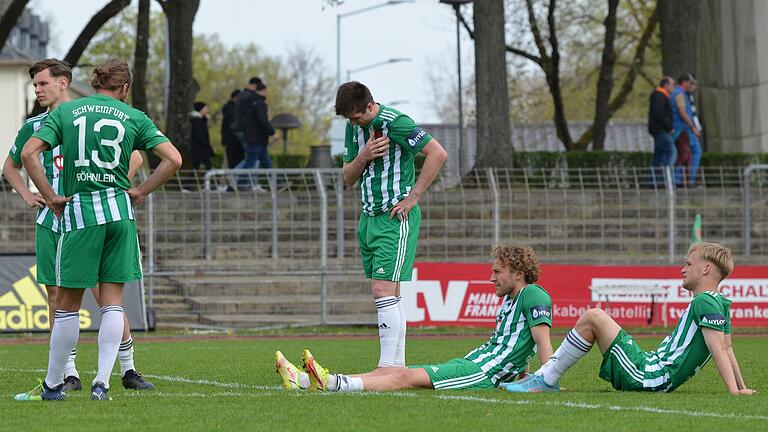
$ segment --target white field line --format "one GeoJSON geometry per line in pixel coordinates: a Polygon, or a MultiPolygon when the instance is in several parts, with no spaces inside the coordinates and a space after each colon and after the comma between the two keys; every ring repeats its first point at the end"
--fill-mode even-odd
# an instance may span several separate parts
{"type": "MultiPolygon", "coordinates": [[[[569,401],[548,401],[495,399],[470,396],[456,396],[441,394],[437,394],[433,397],[443,400],[475,402],[506,405],[555,406],[582,409],[596,410],[645,412],[654,414],[679,415],[694,417],[754,420],[768,421],[768,416],[731,413],[723,413],[659,408],[646,406],[630,406],[595,404],[569,401]]],[[[265,390],[265,392],[257,393],[228,392],[208,393],[193,392],[189,393],[171,393],[159,391],[147,392],[127,392],[120,396],[139,397],[192,397],[207,398],[238,397],[258,398],[278,395],[270,390],[280,390],[281,386],[271,386],[251,385],[240,383],[230,383],[211,380],[200,380],[177,376],[144,374],[145,377],[167,381],[189,384],[199,384],[222,388],[235,388],[265,390]]],[[[344,393],[344,395],[362,397],[392,396],[397,397],[416,397],[416,394],[407,392],[364,392],[362,393],[344,393]]],[[[1,372],[44,373],[46,369],[0,368],[1,372]]],[[[295,396],[313,395],[320,396],[329,396],[335,393],[306,393],[301,391],[287,392],[295,396]]],[[[97,371],[85,371],[94,374],[97,371]]],[[[282,391],[278,394],[286,395],[282,391]]]]}
{"type": "Polygon", "coordinates": [[[469,396],[461,396],[437,395],[436,398],[446,400],[469,401],[496,404],[519,405],[539,405],[598,410],[623,411],[632,411],[645,412],[659,414],[670,414],[694,417],[704,417],[755,420],[768,420],[768,416],[731,413],[720,413],[704,411],[695,411],[672,409],[668,409],[644,406],[627,406],[615,405],[593,404],[580,402],[564,401],[505,400],[499,399],[491,399],[469,396]]]}

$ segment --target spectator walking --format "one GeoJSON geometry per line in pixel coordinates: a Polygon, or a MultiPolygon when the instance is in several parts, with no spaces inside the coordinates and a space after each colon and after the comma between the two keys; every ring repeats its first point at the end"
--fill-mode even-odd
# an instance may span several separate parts
{"type": "Polygon", "coordinates": [[[198,101],[194,103],[194,110],[190,113],[191,131],[192,168],[196,170],[202,163],[206,171],[212,168],[211,158],[213,151],[210,142],[208,127],[208,106],[203,102],[198,101]]]}
{"type": "Polygon", "coordinates": [[[673,122],[672,106],[669,102],[670,94],[674,89],[675,82],[673,78],[666,76],[661,79],[659,86],[654,89],[650,96],[649,101],[648,130],[654,140],[654,150],[651,163],[652,177],[652,187],[656,187],[660,182],[663,177],[663,170],[665,166],[673,166],[676,159],[676,151],[673,136],[674,131],[673,122]]]}
{"type": "Polygon", "coordinates": [[[228,168],[233,168],[244,159],[244,150],[243,145],[235,135],[236,123],[236,100],[241,91],[240,89],[236,89],[231,93],[229,101],[225,103],[222,109],[221,136],[222,145],[225,149],[228,168]]]}
{"type": "MultiPolygon", "coordinates": [[[[269,138],[276,133],[268,119],[268,108],[266,103],[267,87],[259,77],[252,77],[249,81],[248,85],[238,96],[236,104],[237,130],[236,135],[243,144],[246,156],[235,168],[242,169],[256,168],[257,161],[260,168],[268,169],[273,166],[267,150],[269,138]]],[[[251,178],[251,187],[255,190],[261,189],[256,179],[251,178]]]]}
{"type": "Polygon", "coordinates": [[[671,99],[673,118],[673,126],[675,130],[673,136],[678,147],[678,155],[675,172],[675,182],[679,185],[696,185],[696,174],[701,160],[701,145],[699,141],[702,132],[695,122],[695,109],[690,96],[696,89],[698,82],[693,73],[685,73],[678,80],[678,84],[671,94],[671,99]],[[683,134],[687,134],[688,146],[686,147],[684,142],[686,138],[682,138],[681,142],[677,143],[678,138],[683,134]],[[686,150],[690,150],[690,158],[686,158],[687,154],[686,150]]]}

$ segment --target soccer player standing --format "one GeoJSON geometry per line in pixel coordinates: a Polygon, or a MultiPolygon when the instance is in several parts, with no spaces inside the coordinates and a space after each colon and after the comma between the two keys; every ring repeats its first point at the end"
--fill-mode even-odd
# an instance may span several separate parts
{"type": "Polygon", "coordinates": [[[60,218],[62,232],[58,241],[55,268],[56,280],[60,290],[50,344],[48,372],[43,384],[42,400],[63,400],[63,369],[70,351],[76,346],[79,334],[79,311],[85,289],[94,287],[98,282],[100,289],[101,323],[99,331],[98,371],[90,391],[94,400],[108,400],[109,379],[120,345],[124,324],[122,304],[124,284],[142,277],[133,206],[141,204],[147,195],[166,181],[181,166],[181,155],[145,114],[124,103],[129,91],[131,79],[128,64],[114,59],[95,69],[91,83],[98,94],[62,104],[50,113],[43,127],[28,140],[22,152],[24,166],[45,199],[49,209],[60,218]],[[162,160],[147,180],[136,188],[131,188],[128,176],[130,158],[133,150],[150,150],[162,160]],[[48,182],[39,159],[40,152],[49,149],[59,149],[63,159],[63,196],[56,193],[48,182]]]}
{"type": "Polygon", "coordinates": [[[525,379],[507,386],[509,392],[536,392],[559,391],[559,380],[566,371],[589,352],[596,341],[603,355],[599,376],[610,383],[616,390],[671,392],[691,378],[712,358],[727,389],[732,394],[752,394],[753,390],[747,388],[742,377],[731,343],[730,301],[719,292],[718,284],[732,273],[733,264],[731,249],[715,243],[698,243],[691,246],[681,272],[683,277],[683,287],[692,293],[693,299],[681,316],[673,332],[665,338],[655,351],[645,353],[632,337],[628,334],[602,309],[590,309],[581,317],[554,354],[539,370],[525,379]]]}
{"type": "Polygon", "coordinates": [[[282,356],[281,352],[276,352],[276,366],[284,388],[306,388],[324,391],[391,391],[412,388],[425,388],[438,390],[457,389],[493,389],[509,383],[525,372],[533,355],[537,352],[541,363],[545,362],[552,354],[550,338],[551,318],[551,298],[543,288],[535,283],[538,279],[540,271],[536,254],[531,248],[498,246],[491,252],[494,259],[490,281],[495,285],[496,296],[503,299],[496,317],[496,327],[488,342],[471,351],[462,358],[456,358],[441,364],[385,368],[361,375],[329,374],[327,370],[320,366],[309,351],[304,350],[304,367],[308,374],[303,374],[282,356]]]}
{"type": "Polygon", "coordinates": [[[435,179],[447,156],[443,147],[408,116],[394,109],[375,102],[369,89],[359,82],[353,81],[341,85],[337,92],[335,103],[336,114],[347,118],[343,172],[345,184],[359,184],[363,210],[358,225],[358,239],[365,276],[371,280],[371,287],[376,307],[380,342],[379,367],[405,366],[405,347],[406,319],[404,309],[400,303],[400,280],[411,280],[421,218],[418,201],[435,179]],[[414,156],[422,152],[426,157],[419,178],[415,179],[414,156]]]}
{"type": "MultiPolygon", "coordinates": [[[[44,199],[30,191],[21,175],[21,153],[27,140],[42,127],[49,113],[61,104],[70,100],[68,89],[71,82],[71,70],[65,63],[57,59],[43,59],[33,64],[28,72],[33,82],[36,96],[40,105],[48,109],[43,113],[27,120],[18,133],[15,141],[3,167],[3,174],[11,185],[30,208],[38,208],[36,220],[36,253],[37,281],[45,286],[48,297],[49,323],[52,329],[55,319],[55,312],[58,293],[55,277],[55,258],[59,232],[59,221],[45,205],[44,199]]],[[[136,389],[150,389],[155,387],[149,382],[144,380],[135,370],[130,329],[125,318],[126,325],[119,354],[124,386],[136,389]]],[[[41,153],[45,174],[55,192],[59,194],[63,193],[60,178],[62,158],[59,148],[41,153]]],[[[65,369],[65,390],[79,390],[81,386],[78,373],[75,364],[76,350],[72,350],[65,369]]],[[[139,152],[133,152],[129,172],[130,179],[143,161],[139,152]]],[[[29,392],[16,395],[17,400],[25,400],[33,396],[38,396],[42,387],[39,386],[29,392]]],[[[98,304],[98,289],[94,289],[94,295],[98,304]]]]}

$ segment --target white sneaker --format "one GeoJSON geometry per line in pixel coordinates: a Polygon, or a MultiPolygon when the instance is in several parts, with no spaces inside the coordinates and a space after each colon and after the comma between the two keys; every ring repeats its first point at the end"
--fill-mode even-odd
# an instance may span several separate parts
{"type": "Polygon", "coordinates": [[[256,185],[251,187],[251,191],[258,193],[263,193],[267,191],[259,185],[256,185]]]}

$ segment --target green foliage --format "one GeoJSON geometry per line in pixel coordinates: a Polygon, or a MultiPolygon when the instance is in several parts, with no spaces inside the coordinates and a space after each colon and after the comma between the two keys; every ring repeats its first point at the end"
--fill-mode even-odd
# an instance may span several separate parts
{"type": "Polygon", "coordinates": [[[278,154],[270,154],[273,164],[276,168],[306,168],[308,163],[308,156],[301,154],[286,154],[280,153],[278,154]]]}

